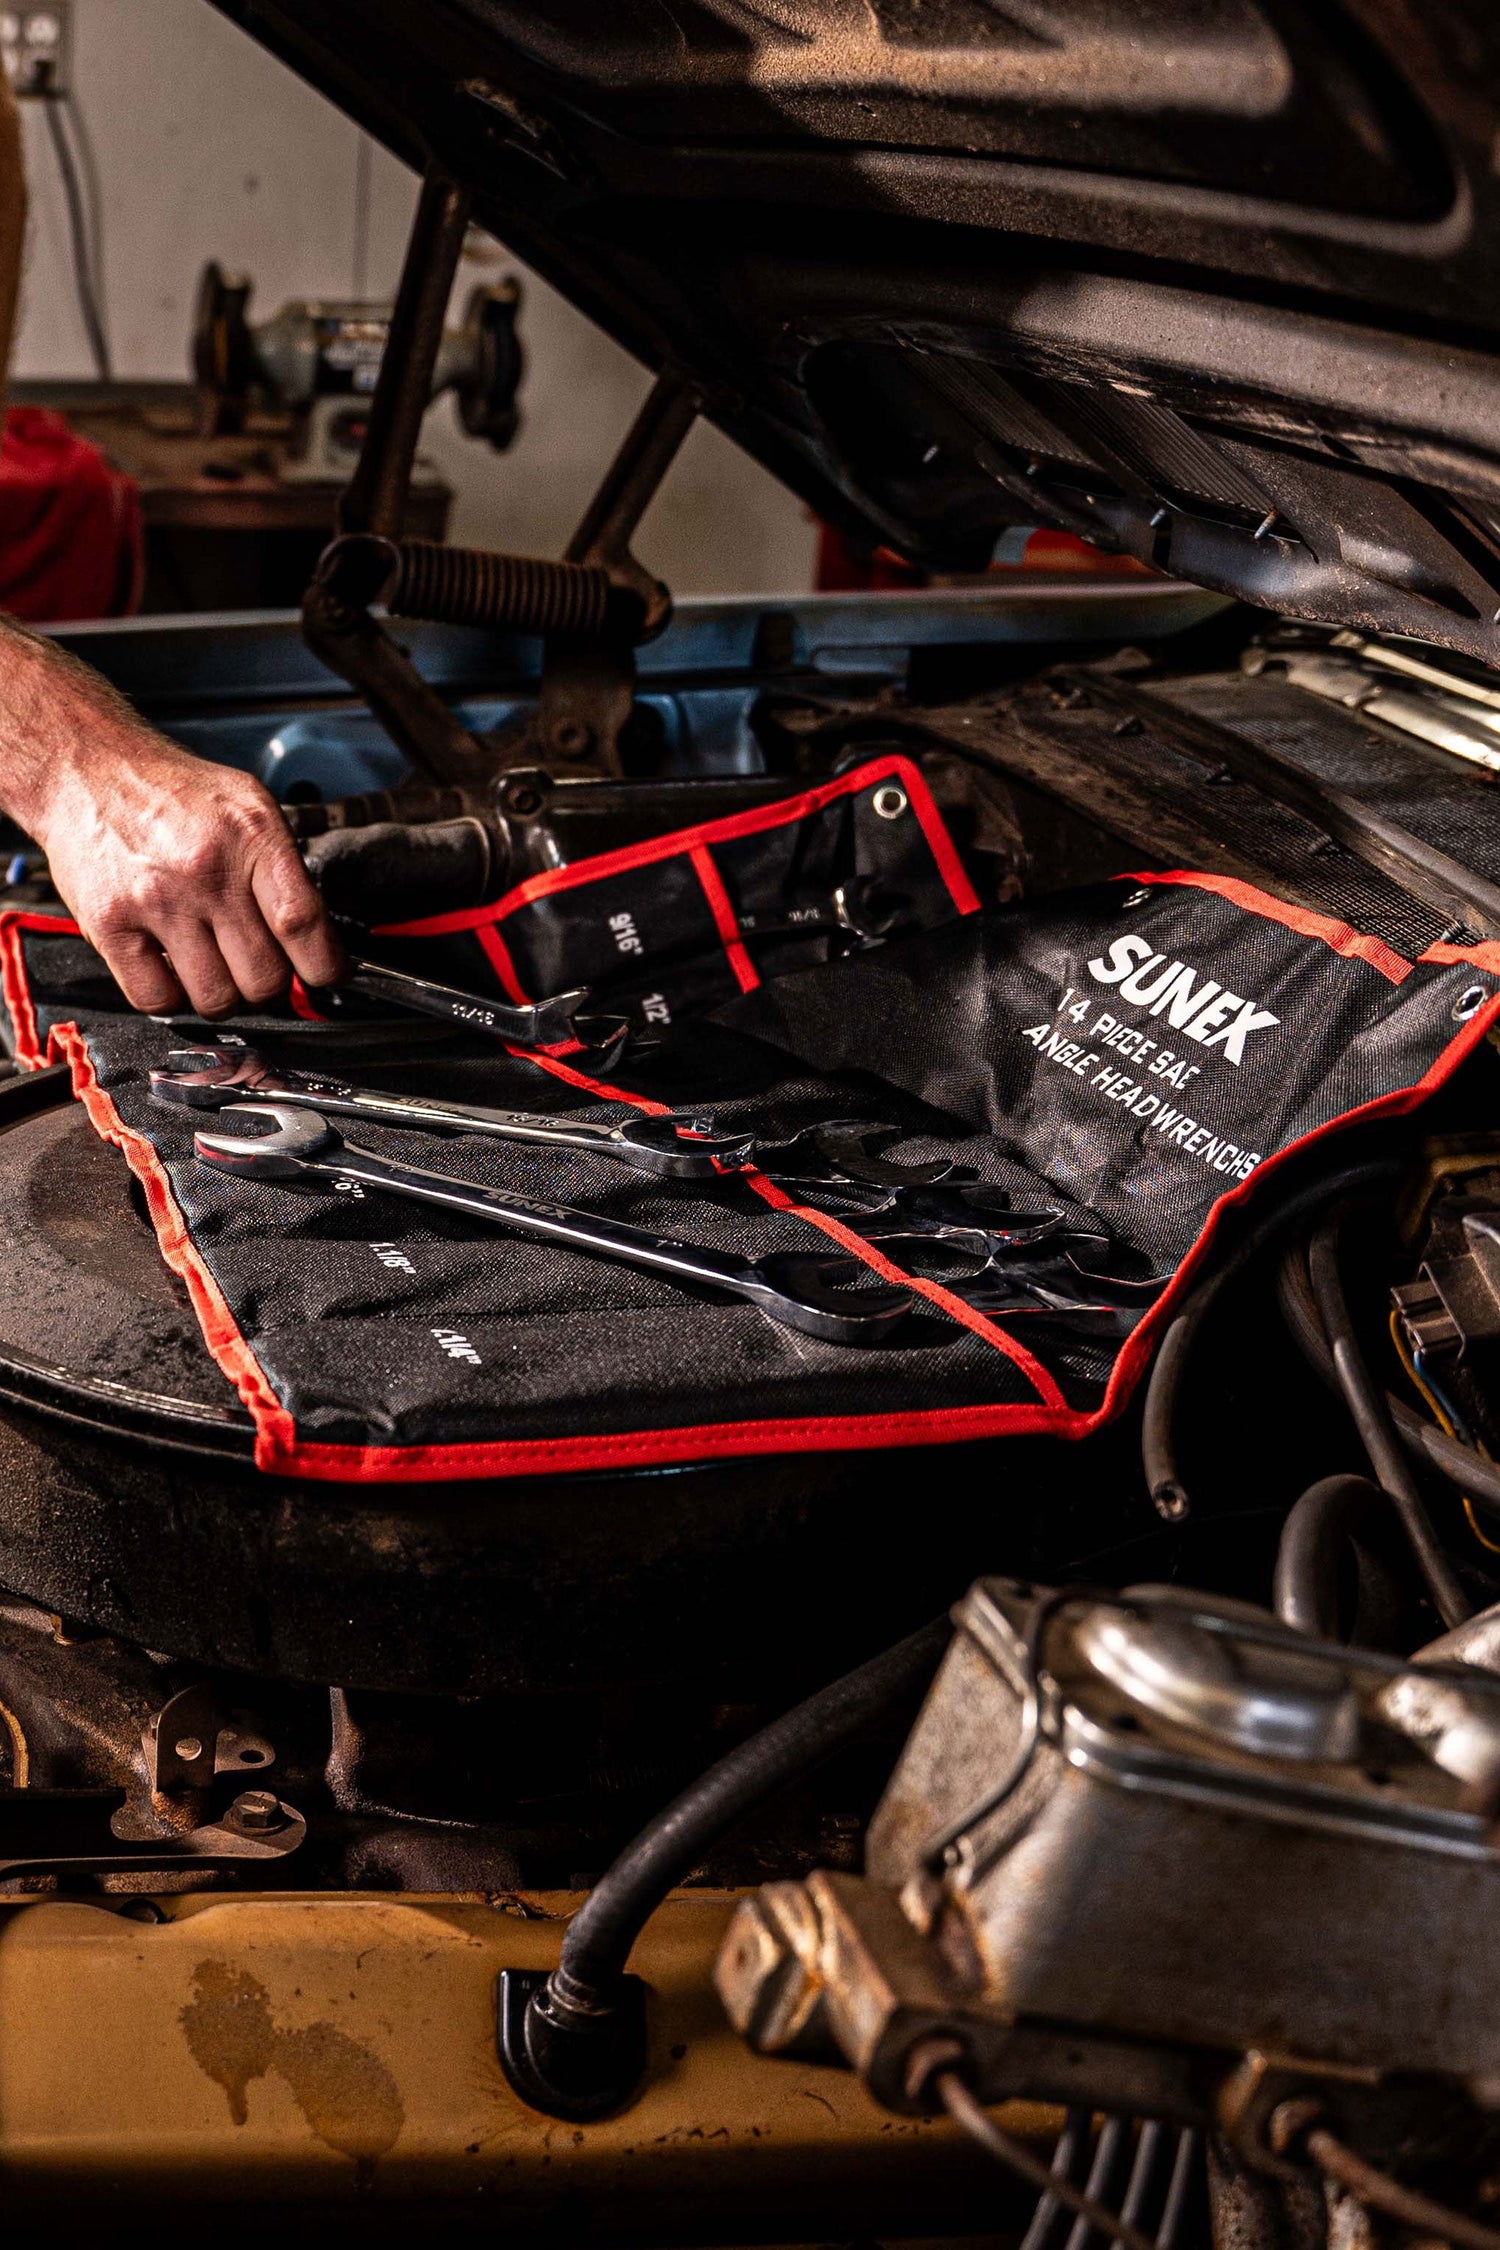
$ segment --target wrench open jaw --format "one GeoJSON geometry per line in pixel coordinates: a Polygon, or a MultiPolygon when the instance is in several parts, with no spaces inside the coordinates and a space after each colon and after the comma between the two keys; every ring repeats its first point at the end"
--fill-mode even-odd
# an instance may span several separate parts
{"type": "MultiPolygon", "coordinates": [[[[589,1051],[595,1072],[618,1059],[629,1035],[629,1023],[617,1016],[590,1017],[581,1013],[591,996],[586,988],[571,989],[534,1003],[508,1002],[469,992],[379,964],[351,951],[349,971],[337,988],[320,988],[316,996],[327,1013],[338,1015],[346,993],[493,1034],[520,1047],[581,1046],[589,1051]]],[[[340,928],[347,935],[351,927],[340,920],[340,928]]]]}
{"type": "Polygon", "coordinates": [[[886,1156],[883,1151],[909,1137],[900,1126],[857,1118],[834,1118],[807,1127],[787,1141],[763,1149],[759,1160],[770,1176],[788,1181],[804,1179],[865,1183],[883,1186],[930,1184],[946,1177],[954,1168],[952,1158],[902,1163],[886,1156]]]}
{"type": "Polygon", "coordinates": [[[759,1260],[694,1246],[590,1212],[497,1188],[475,1185],[416,1167],[396,1164],[344,1140],[324,1116],[314,1111],[270,1103],[231,1106],[223,1114],[273,1123],[270,1133],[198,1132],[193,1145],[200,1160],[228,1173],[314,1188],[323,1180],[347,1181],[460,1213],[579,1251],[736,1294],[782,1325],[835,1344],[869,1344],[882,1340],[913,1306],[912,1293],[876,1278],[852,1256],[774,1253],[759,1260]]]}
{"type": "Polygon", "coordinates": [[[255,1048],[225,1044],[172,1051],[164,1067],[149,1073],[153,1098],[165,1104],[209,1111],[235,1104],[275,1104],[441,1134],[469,1134],[533,1146],[589,1151],[659,1177],[704,1178],[745,1164],[756,1145],[750,1134],[715,1134],[712,1118],[681,1113],[659,1116],[632,1115],[616,1123],[573,1119],[361,1088],[324,1075],[291,1070],[279,1073],[255,1048]]]}

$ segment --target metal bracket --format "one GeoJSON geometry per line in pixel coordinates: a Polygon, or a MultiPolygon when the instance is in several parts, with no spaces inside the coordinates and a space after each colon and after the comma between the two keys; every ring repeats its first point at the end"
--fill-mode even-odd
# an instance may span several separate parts
{"type": "Polygon", "coordinates": [[[112,1823],[127,1805],[124,1790],[50,1790],[26,1789],[0,1790],[0,1881],[40,1875],[129,1873],[189,1869],[205,1872],[228,1869],[242,1862],[281,1859],[300,1847],[307,1834],[303,1815],[268,1791],[243,1792],[218,1821],[181,1833],[156,1837],[118,1836],[112,1823]]]}
{"type": "Polygon", "coordinates": [[[141,1738],[153,1794],[170,1795],[181,1791],[207,1788],[217,1776],[230,1773],[248,1777],[274,1764],[277,1752],[269,1741],[232,1721],[223,1713],[207,1689],[194,1685],[173,1696],[148,1722],[141,1738]]]}

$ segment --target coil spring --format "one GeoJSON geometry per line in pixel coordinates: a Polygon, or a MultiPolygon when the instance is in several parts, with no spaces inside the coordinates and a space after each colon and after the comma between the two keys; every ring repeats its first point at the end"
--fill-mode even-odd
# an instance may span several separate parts
{"type": "Polygon", "coordinates": [[[391,612],[410,618],[524,633],[597,637],[604,628],[613,586],[606,572],[598,567],[447,546],[425,541],[398,542],[399,566],[385,599],[391,612]]]}

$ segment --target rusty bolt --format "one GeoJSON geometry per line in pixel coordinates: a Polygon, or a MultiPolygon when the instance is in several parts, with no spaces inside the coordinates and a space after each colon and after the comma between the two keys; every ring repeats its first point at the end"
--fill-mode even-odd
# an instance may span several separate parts
{"type": "Polygon", "coordinates": [[[276,1796],[271,1791],[255,1790],[243,1792],[236,1797],[229,1809],[228,1819],[236,1826],[247,1832],[265,1832],[282,1826],[281,1806],[276,1796]]]}
{"type": "Polygon", "coordinates": [[[741,1903],[728,1929],[714,1974],[719,1994],[734,2027],[761,2053],[809,2052],[824,2043],[823,1984],[818,1968],[819,1927],[816,1911],[803,1886],[793,1882],[772,1883],[741,1903]]]}
{"type": "Polygon", "coordinates": [[[772,1926],[758,1900],[749,1900],[737,1910],[719,1958],[716,1973],[718,1987],[731,2021],[742,2034],[747,2034],[761,2013],[763,2004],[775,1984],[793,1965],[794,1957],[782,1934],[772,1926]]]}

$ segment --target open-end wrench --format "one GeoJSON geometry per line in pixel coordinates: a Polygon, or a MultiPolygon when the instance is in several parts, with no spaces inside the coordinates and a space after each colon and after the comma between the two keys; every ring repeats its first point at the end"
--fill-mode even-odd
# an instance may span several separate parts
{"type": "Polygon", "coordinates": [[[878,1185],[912,1185],[936,1182],[954,1171],[953,1159],[937,1159],[904,1164],[886,1156],[882,1151],[911,1136],[902,1128],[882,1121],[836,1117],[805,1128],[787,1141],[762,1148],[760,1160],[768,1175],[780,1180],[809,1179],[839,1183],[857,1181],[878,1185]]]}
{"type": "Polygon", "coordinates": [[[876,1279],[852,1257],[774,1253],[759,1259],[693,1246],[579,1209],[388,1161],[349,1142],[318,1113],[272,1104],[223,1113],[274,1121],[274,1132],[253,1136],[199,1131],[193,1144],[200,1160],[228,1173],[311,1186],[322,1180],[347,1181],[467,1215],[594,1256],[615,1260],[739,1295],[780,1324],[838,1344],[871,1343],[883,1337],[911,1309],[912,1293],[876,1279]]]}
{"type": "Polygon", "coordinates": [[[755,1148],[752,1134],[715,1135],[712,1118],[683,1114],[653,1116],[636,1113],[618,1122],[586,1121],[362,1088],[322,1075],[297,1071],[277,1072],[255,1048],[224,1044],[172,1051],[164,1067],[149,1072],[153,1098],[167,1104],[206,1111],[246,1105],[279,1105],[430,1132],[477,1135],[536,1146],[593,1152],[639,1170],[661,1176],[706,1177],[744,1163],[755,1148]],[[678,1139],[679,1130],[698,1136],[691,1140],[678,1139]]]}
{"type": "Polygon", "coordinates": [[[316,997],[329,1012],[338,1013],[341,995],[348,992],[420,1014],[445,1019],[482,1032],[489,1032],[517,1046],[538,1047],[579,1044],[597,1054],[616,1055],[628,1036],[629,1025],[620,1016],[586,1017],[579,1013],[591,995],[585,988],[572,989],[535,1003],[519,1004],[474,994],[382,965],[351,952],[349,971],[336,988],[320,988],[316,997]]]}
{"type": "Polygon", "coordinates": [[[869,945],[880,941],[894,929],[908,901],[883,890],[877,878],[859,876],[837,886],[826,899],[758,912],[737,907],[736,920],[741,937],[754,938],[832,931],[869,945]]]}
{"type": "Polygon", "coordinates": [[[1066,1224],[1061,1208],[1015,1209],[1007,1191],[977,1180],[943,1180],[934,1184],[879,1186],[871,1182],[844,1179],[824,1180],[779,1174],[770,1161],[762,1159],[762,1167],[775,1184],[788,1188],[798,1200],[837,1219],[864,1239],[878,1242],[920,1235],[943,1239],[987,1257],[1036,1243],[1066,1224]]]}

